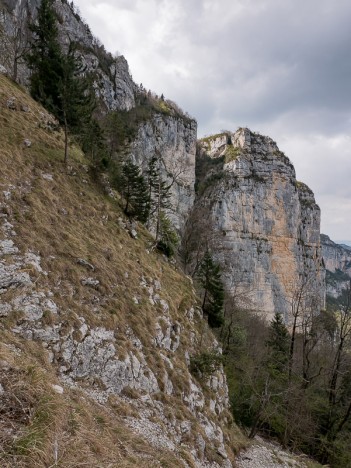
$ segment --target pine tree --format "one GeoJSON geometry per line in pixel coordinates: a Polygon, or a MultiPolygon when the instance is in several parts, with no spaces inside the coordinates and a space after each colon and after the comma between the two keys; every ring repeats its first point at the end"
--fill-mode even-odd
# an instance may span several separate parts
{"type": "Polygon", "coordinates": [[[90,159],[94,167],[98,169],[102,167],[107,165],[103,162],[108,160],[108,151],[105,140],[104,132],[99,123],[96,119],[92,118],[86,123],[81,127],[78,140],[79,140],[82,146],[83,151],[90,159]]]}
{"type": "Polygon", "coordinates": [[[198,276],[202,289],[203,287],[204,293],[202,307],[204,314],[207,315],[210,327],[216,328],[221,326],[224,321],[223,313],[224,295],[224,288],[221,280],[220,265],[214,262],[209,251],[206,252],[198,270],[198,276]]]}
{"type": "Polygon", "coordinates": [[[30,90],[32,97],[42,104],[45,108],[56,116],[61,108],[61,100],[60,85],[63,75],[63,58],[58,40],[58,31],[55,13],[52,0],[42,0],[38,12],[37,24],[31,24],[30,27],[34,37],[30,51],[25,58],[31,71],[30,84],[30,90]]]}
{"type": "Polygon", "coordinates": [[[57,109],[57,117],[64,127],[65,137],[65,154],[64,161],[67,162],[68,156],[68,131],[74,134],[83,134],[86,128],[90,134],[94,130],[93,135],[97,136],[97,139],[103,140],[102,131],[96,127],[97,122],[94,123],[91,117],[96,105],[89,79],[80,75],[81,66],[75,54],[75,47],[72,42],[66,55],[62,56],[62,76],[59,82],[60,100],[60,108],[57,109]]]}
{"type": "Polygon", "coordinates": [[[31,70],[30,87],[32,97],[38,101],[59,120],[64,129],[65,137],[65,148],[64,161],[67,162],[68,156],[68,132],[77,133],[84,133],[85,127],[90,126],[97,130],[90,119],[95,107],[95,101],[89,79],[80,76],[81,67],[75,55],[74,43],[70,43],[67,54],[62,53],[58,39],[58,31],[56,17],[52,0],[42,0],[38,12],[38,22],[29,26],[34,36],[30,51],[27,56],[27,62],[31,70]]]}
{"type": "Polygon", "coordinates": [[[288,368],[289,356],[289,349],[290,339],[288,331],[283,321],[282,314],[276,313],[270,325],[268,339],[266,343],[269,351],[268,355],[267,364],[271,371],[276,374],[281,374],[285,376],[288,368]]]}
{"type": "Polygon", "coordinates": [[[149,218],[155,217],[156,221],[156,240],[159,240],[161,224],[161,217],[163,211],[170,208],[170,186],[162,177],[161,168],[161,158],[155,154],[149,162],[146,175],[147,175],[149,195],[149,199],[150,209],[149,218]]]}
{"type": "Polygon", "coordinates": [[[171,257],[174,255],[176,247],[179,243],[179,239],[177,235],[172,226],[171,222],[164,212],[161,212],[160,219],[160,225],[159,240],[157,244],[157,248],[165,254],[166,256],[171,257]]]}
{"type": "Polygon", "coordinates": [[[148,187],[143,176],[141,175],[139,167],[131,162],[129,161],[123,165],[119,189],[121,192],[125,200],[125,205],[124,210],[127,215],[131,215],[142,222],[146,222],[149,214],[149,208],[148,187]]]}

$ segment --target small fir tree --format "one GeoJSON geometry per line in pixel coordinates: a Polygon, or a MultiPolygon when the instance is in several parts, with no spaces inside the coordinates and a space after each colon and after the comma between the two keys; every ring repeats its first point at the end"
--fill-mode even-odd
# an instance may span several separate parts
{"type": "Polygon", "coordinates": [[[174,254],[177,246],[179,242],[179,239],[177,234],[174,230],[172,226],[171,222],[164,212],[161,212],[160,219],[160,227],[159,240],[157,244],[157,248],[167,256],[171,258],[174,254]]]}
{"type": "Polygon", "coordinates": [[[82,146],[83,151],[90,159],[92,164],[95,169],[100,169],[107,166],[108,156],[108,151],[105,139],[104,132],[99,123],[96,119],[92,118],[81,128],[78,138],[82,146]]]}
{"type": "Polygon", "coordinates": [[[269,369],[275,374],[281,374],[282,376],[286,374],[288,368],[289,356],[289,349],[290,339],[288,331],[283,321],[282,314],[276,313],[270,325],[269,332],[269,336],[266,342],[266,345],[268,349],[268,353],[267,364],[269,369]]]}
{"type": "Polygon", "coordinates": [[[131,162],[129,161],[123,165],[119,188],[125,200],[124,212],[129,216],[133,216],[142,222],[146,222],[149,214],[149,208],[148,187],[143,176],[141,175],[139,167],[131,162]]]}
{"type": "Polygon", "coordinates": [[[171,186],[162,178],[161,167],[161,158],[156,155],[154,155],[149,162],[146,174],[147,175],[149,196],[150,209],[149,218],[154,218],[156,221],[156,240],[159,240],[161,229],[161,221],[162,213],[171,206],[170,201],[170,190],[171,186]]]}
{"type": "Polygon", "coordinates": [[[223,314],[224,294],[224,288],[221,280],[220,265],[214,262],[209,251],[206,252],[198,270],[198,277],[204,292],[202,307],[204,314],[207,315],[210,327],[217,328],[223,324],[224,320],[223,314]]]}
{"type": "Polygon", "coordinates": [[[96,106],[95,97],[93,94],[91,84],[89,78],[80,75],[81,67],[80,63],[75,54],[75,46],[71,42],[67,54],[62,56],[62,75],[59,82],[60,100],[60,106],[57,110],[56,114],[60,122],[64,126],[65,140],[65,154],[64,161],[67,162],[68,156],[68,132],[78,135],[84,135],[84,130],[88,130],[90,140],[94,136],[101,140],[103,139],[102,132],[97,126],[97,122],[94,122],[91,117],[96,106]],[[93,136],[91,134],[93,129],[93,136]]]}

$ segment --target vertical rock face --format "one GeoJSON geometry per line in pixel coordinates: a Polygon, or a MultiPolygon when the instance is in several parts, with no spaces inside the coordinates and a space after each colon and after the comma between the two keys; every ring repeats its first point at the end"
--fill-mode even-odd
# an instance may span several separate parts
{"type": "Polygon", "coordinates": [[[187,216],[194,203],[195,164],[197,125],[195,121],[185,117],[167,115],[155,114],[152,119],[140,125],[136,138],[130,146],[130,154],[135,163],[142,167],[145,170],[151,158],[156,154],[160,155],[162,160],[163,174],[164,178],[168,180],[170,185],[173,182],[171,189],[171,204],[172,208],[168,214],[174,225],[178,230],[182,231],[187,216]]]}
{"type": "Polygon", "coordinates": [[[206,209],[212,222],[212,229],[215,235],[211,243],[211,249],[223,268],[223,278],[228,289],[239,298],[245,298],[246,307],[260,311],[269,319],[277,312],[283,313],[287,322],[291,309],[294,295],[302,285],[308,283],[308,287],[318,299],[320,306],[324,306],[324,272],[319,241],[320,223],[320,210],[314,199],[312,191],[305,185],[296,181],[295,171],[289,160],[279,149],[272,139],[253,133],[248,129],[240,129],[233,134],[227,133],[208,138],[201,141],[202,150],[198,160],[201,166],[201,158],[219,158],[217,163],[202,182],[202,193],[199,197],[198,203],[206,209]]]}
{"type": "Polygon", "coordinates": [[[333,299],[337,299],[341,297],[344,289],[345,291],[350,284],[351,274],[351,247],[337,244],[332,241],[327,235],[321,234],[321,243],[323,260],[327,271],[326,278],[326,284],[327,296],[333,299]]]}
{"type": "Polygon", "coordinates": [[[324,234],[321,234],[321,240],[322,254],[326,269],[333,273],[337,270],[341,270],[347,274],[351,277],[351,247],[346,246],[337,244],[330,239],[330,237],[324,234]]]}
{"type": "Polygon", "coordinates": [[[114,57],[106,51],[96,38],[94,38],[89,28],[72,9],[68,4],[64,3],[60,0],[56,0],[55,7],[59,17],[60,29],[60,42],[68,47],[69,41],[76,41],[80,46],[80,50],[83,66],[88,72],[93,74],[95,91],[97,96],[105,105],[107,111],[120,110],[129,110],[136,105],[134,97],[136,86],[131,77],[128,64],[126,60],[123,56],[114,57]]]}
{"type": "MultiPolygon", "coordinates": [[[[67,3],[60,0],[55,0],[54,6],[58,16],[59,36],[60,42],[63,48],[67,48],[70,41],[77,42],[79,46],[79,52],[85,72],[93,74],[95,91],[104,111],[119,110],[129,110],[135,106],[135,96],[136,86],[130,74],[128,64],[123,56],[115,57],[106,52],[104,48],[92,34],[88,25],[83,22],[77,12],[67,3]]],[[[18,26],[25,30],[29,22],[35,21],[40,0],[1,0],[0,5],[0,24],[3,24],[8,37],[13,37],[18,26]]],[[[5,51],[0,55],[0,64],[4,66],[11,76],[13,63],[11,39],[5,51]]],[[[29,71],[22,59],[18,67],[18,79],[23,85],[28,82],[29,71]]]]}

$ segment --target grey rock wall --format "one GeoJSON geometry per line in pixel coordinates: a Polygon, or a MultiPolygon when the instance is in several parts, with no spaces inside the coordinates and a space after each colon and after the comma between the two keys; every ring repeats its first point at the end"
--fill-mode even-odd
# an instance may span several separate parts
{"type": "Polygon", "coordinates": [[[323,260],[327,271],[326,284],[327,296],[328,296],[334,299],[339,299],[345,290],[349,287],[351,278],[351,248],[337,244],[330,239],[328,235],[321,234],[321,243],[323,260]]]}
{"type": "Polygon", "coordinates": [[[324,234],[321,234],[321,240],[322,254],[326,269],[333,273],[337,270],[341,270],[347,274],[351,277],[351,249],[336,243],[331,240],[330,237],[324,234]]]}
{"type": "Polygon", "coordinates": [[[193,205],[195,196],[194,183],[195,185],[195,165],[197,130],[197,126],[196,121],[185,118],[175,116],[159,114],[154,114],[152,119],[140,125],[137,135],[130,147],[129,152],[133,162],[137,164],[145,171],[149,161],[155,154],[160,156],[162,160],[162,169],[164,180],[168,181],[167,183],[172,184],[171,191],[171,209],[167,214],[178,231],[182,231],[189,212],[193,205]]]}
{"type": "Polygon", "coordinates": [[[319,238],[320,226],[320,210],[315,201],[312,191],[305,185],[296,181],[294,168],[289,160],[279,149],[274,141],[244,128],[232,134],[228,133],[207,138],[201,141],[203,158],[206,154],[212,158],[222,158],[223,162],[216,165],[202,183],[205,189],[196,202],[199,207],[204,207],[207,212],[204,217],[209,220],[214,234],[210,242],[210,247],[215,257],[222,265],[225,285],[244,307],[260,311],[269,321],[275,312],[283,313],[288,323],[296,290],[307,286],[318,299],[319,306],[323,308],[325,295],[324,276],[319,238]]]}

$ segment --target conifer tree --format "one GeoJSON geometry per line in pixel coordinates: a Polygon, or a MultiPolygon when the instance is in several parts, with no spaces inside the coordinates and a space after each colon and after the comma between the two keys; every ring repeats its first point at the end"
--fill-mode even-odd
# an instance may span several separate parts
{"type": "Polygon", "coordinates": [[[31,24],[30,28],[34,37],[27,57],[27,62],[31,70],[30,89],[32,97],[38,101],[59,120],[64,129],[65,137],[65,148],[64,161],[67,162],[68,156],[68,132],[83,134],[86,126],[98,130],[92,123],[91,116],[95,106],[95,101],[89,80],[81,76],[79,62],[75,55],[75,48],[73,43],[70,44],[66,55],[61,51],[58,39],[58,32],[56,14],[54,10],[52,0],[42,0],[38,12],[37,24],[31,24]]]}
{"type": "Polygon", "coordinates": [[[101,131],[96,128],[91,117],[95,107],[95,96],[93,96],[92,89],[89,79],[79,75],[81,66],[75,54],[75,46],[71,42],[67,54],[62,56],[62,75],[59,82],[60,105],[55,114],[64,127],[65,139],[65,154],[64,161],[67,162],[68,156],[68,131],[74,134],[83,134],[86,128],[90,134],[93,126],[96,134],[103,139],[101,131]]]}
{"type": "Polygon", "coordinates": [[[142,222],[146,222],[149,214],[149,208],[148,187],[143,176],[141,175],[139,167],[131,162],[129,161],[123,165],[121,179],[119,188],[125,200],[125,205],[124,210],[127,215],[132,215],[142,222]]]}
{"type": "Polygon", "coordinates": [[[172,226],[171,222],[164,212],[161,212],[160,219],[160,225],[159,240],[157,244],[157,248],[165,254],[166,256],[171,257],[174,255],[176,247],[179,243],[179,239],[177,235],[172,226]]]}
{"type": "Polygon", "coordinates": [[[210,327],[216,328],[222,326],[224,319],[223,315],[224,293],[224,288],[221,280],[220,265],[214,262],[209,251],[206,252],[198,270],[198,276],[202,289],[203,287],[204,293],[202,307],[204,314],[207,315],[210,327]]]}
{"type": "Polygon", "coordinates": [[[55,13],[52,0],[42,0],[38,12],[37,24],[31,24],[30,27],[34,37],[30,50],[26,57],[27,62],[31,71],[30,86],[30,90],[32,97],[42,104],[45,108],[56,116],[61,106],[61,100],[60,85],[63,75],[63,58],[58,40],[58,31],[55,13]]]}
{"type": "Polygon", "coordinates": [[[162,178],[161,167],[161,158],[155,154],[151,159],[148,165],[147,173],[150,209],[149,218],[154,217],[156,220],[156,240],[159,240],[161,225],[161,217],[164,210],[170,208],[170,190],[171,186],[162,178]]]}
{"type": "Polygon", "coordinates": [[[269,327],[269,336],[266,345],[269,351],[268,355],[267,364],[271,371],[276,374],[281,374],[281,376],[285,375],[288,369],[290,336],[283,320],[282,314],[276,313],[269,327]]]}
{"type": "Polygon", "coordinates": [[[106,161],[108,161],[108,151],[106,143],[105,138],[104,132],[99,123],[95,118],[90,118],[85,124],[81,126],[79,131],[78,140],[81,144],[84,152],[89,158],[96,170],[100,168],[107,165],[106,161]]]}

